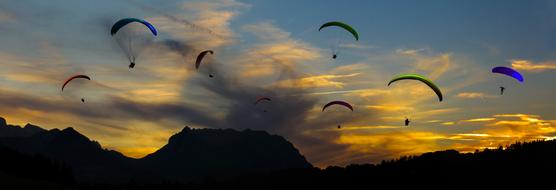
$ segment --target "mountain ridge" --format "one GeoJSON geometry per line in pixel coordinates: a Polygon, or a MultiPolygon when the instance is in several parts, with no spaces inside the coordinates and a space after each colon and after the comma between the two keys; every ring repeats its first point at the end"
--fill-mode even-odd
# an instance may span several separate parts
{"type": "Polygon", "coordinates": [[[125,183],[132,180],[154,183],[164,181],[176,181],[183,182],[198,181],[208,177],[221,177],[239,175],[245,173],[268,172],[278,170],[297,168],[309,168],[313,167],[293,145],[284,138],[277,135],[271,135],[263,131],[223,129],[192,129],[188,127],[170,137],[167,144],[155,152],[139,159],[130,158],[117,151],[105,149],[96,141],[92,140],[70,127],[61,130],[56,128],[48,130],[29,124],[22,128],[18,126],[1,125],[4,119],[0,119],[0,133],[9,127],[10,133],[0,137],[0,144],[27,154],[37,154],[65,162],[73,168],[76,179],[82,181],[99,183],[125,183]]]}

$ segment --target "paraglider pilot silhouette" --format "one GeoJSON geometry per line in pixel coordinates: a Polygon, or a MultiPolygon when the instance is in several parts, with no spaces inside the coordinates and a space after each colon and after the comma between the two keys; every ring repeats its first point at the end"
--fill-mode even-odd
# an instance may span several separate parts
{"type": "Polygon", "coordinates": [[[500,89],[500,95],[503,95],[505,88],[506,87],[501,86],[500,89]]]}
{"type": "Polygon", "coordinates": [[[405,122],[405,126],[408,126],[410,122],[410,121],[406,116],[405,122]]]}

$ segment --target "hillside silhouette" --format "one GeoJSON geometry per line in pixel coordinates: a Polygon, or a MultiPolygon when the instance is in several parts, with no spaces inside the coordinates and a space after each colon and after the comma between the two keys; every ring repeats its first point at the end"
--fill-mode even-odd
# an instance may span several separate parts
{"type": "Polygon", "coordinates": [[[144,183],[158,183],[170,181],[174,181],[183,183],[201,181],[206,178],[238,176],[250,173],[267,172],[295,168],[308,168],[312,167],[290,142],[279,136],[269,134],[265,132],[248,130],[240,131],[229,129],[193,129],[186,127],[180,132],[170,138],[169,143],[156,152],[141,159],[135,159],[127,157],[116,151],[103,149],[99,143],[91,140],[70,127],[62,130],[57,129],[45,130],[29,124],[22,128],[5,124],[5,119],[2,126],[0,124],[0,131],[11,131],[0,137],[0,145],[28,155],[40,155],[66,164],[71,167],[75,178],[79,182],[107,184],[123,184],[132,181],[140,181],[144,183]]]}
{"type": "Polygon", "coordinates": [[[506,187],[511,188],[521,187],[527,189],[538,187],[556,187],[556,183],[553,180],[554,172],[556,168],[556,140],[544,141],[519,142],[505,147],[501,146],[497,149],[486,149],[481,151],[477,150],[472,153],[460,153],[455,150],[449,150],[426,153],[419,156],[404,156],[397,159],[382,162],[378,164],[355,164],[344,167],[331,166],[324,169],[314,168],[310,169],[292,170],[270,173],[266,175],[248,176],[220,181],[211,181],[202,185],[203,188],[254,188],[258,186],[264,186],[270,189],[282,189],[294,186],[300,188],[345,189],[372,189],[378,187],[401,188],[413,188],[417,187],[428,188],[468,189],[489,187],[498,189],[506,187]]]}
{"type": "MultiPolygon", "coordinates": [[[[13,136],[0,138],[0,182],[5,186],[22,184],[21,187],[41,187],[40,189],[217,189],[284,189],[288,188],[351,189],[371,189],[380,187],[401,188],[408,187],[461,189],[474,188],[517,188],[556,187],[552,179],[556,166],[556,141],[517,142],[511,145],[467,153],[449,150],[426,153],[418,156],[405,156],[375,164],[354,164],[343,167],[331,166],[324,169],[312,167],[293,145],[280,136],[272,135],[262,131],[221,129],[192,129],[187,127],[170,138],[168,144],[157,151],[141,159],[129,158],[115,151],[102,149],[99,143],[92,141],[71,128],[46,130],[33,130],[33,132],[17,132],[17,128],[24,131],[26,127],[9,126],[13,136]]],[[[6,130],[5,125],[0,127],[0,131],[6,130]]]]}

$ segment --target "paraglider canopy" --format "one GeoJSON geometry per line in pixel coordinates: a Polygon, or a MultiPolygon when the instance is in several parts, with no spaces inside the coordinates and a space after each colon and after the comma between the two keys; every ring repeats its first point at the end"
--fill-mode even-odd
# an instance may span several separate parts
{"type": "Polygon", "coordinates": [[[496,73],[505,75],[513,78],[519,81],[520,82],[524,82],[524,79],[522,75],[517,71],[511,68],[502,66],[498,66],[500,67],[495,67],[492,69],[492,73],[496,73]]]}
{"type": "Polygon", "coordinates": [[[62,93],[66,85],[70,82],[75,79],[81,78],[89,80],[90,80],[92,79],[88,76],[84,75],[75,75],[67,79],[64,83],[61,88],[62,93]]]}
{"type": "Polygon", "coordinates": [[[329,106],[336,105],[340,105],[345,107],[351,110],[352,111],[354,110],[352,105],[344,101],[332,101],[328,103],[322,108],[322,112],[323,111],[329,107],[329,106]]]}
{"type": "Polygon", "coordinates": [[[257,98],[257,99],[254,104],[257,105],[259,102],[264,101],[273,101],[268,97],[261,97],[257,98]]]}
{"type": "Polygon", "coordinates": [[[146,21],[141,19],[133,18],[125,18],[118,21],[112,26],[111,31],[111,35],[115,35],[120,29],[128,24],[133,22],[137,22],[143,24],[151,31],[154,36],[157,36],[157,31],[155,27],[153,25],[146,21]]]}
{"type": "Polygon", "coordinates": [[[402,74],[392,79],[388,84],[388,86],[393,83],[397,81],[404,80],[416,80],[420,81],[424,83],[428,86],[435,92],[439,99],[439,101],[443,101],[443,97],[442,93],[436,84],[435,84],[430,80],[420,75],[414,74],[402,74]]]}
{"type": "Polygon", "coordinates": [[[339,27],[344,29],[353,35],[353,36],[358,42],[359,36],[356,30],[351,26],[342,22],[336,21],[330,21],[332,22],[328,22],[320,26],[319,31],[320,31],[324,28],[330,27],[333,26],[339,27]]]}
{"type": "Polygon", "coordinates": [[[203,59],[206,55],[208,53],[212,54],[211,55],[215,53],[211,50],[206,50],[202,52],[197,56],[195,64],[195,68],[198,69],[199,69],[199,67],[203,59]]]}

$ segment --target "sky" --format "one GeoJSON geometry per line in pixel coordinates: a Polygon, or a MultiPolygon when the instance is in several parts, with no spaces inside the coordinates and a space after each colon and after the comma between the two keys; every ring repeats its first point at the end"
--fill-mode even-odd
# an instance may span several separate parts
{"type": "Polygon", "coordinates": [[[139,158],[155,151],[167,143],[168,138],[186,126],[197,128],[226,128],[263,130],[283,136],[294,144],[309,161],[319,167],[357,163],[377,163],[381,160],[439,150],[454,149],[465,152],[523,141],[556,138],[555,88],[552,81],[556,81],[556,3],[549,1],[523,1],[503,0],[481,1],[432,0],[414,1],[403,0],[343,1],[321,0],[246,1],[236,0],[192,1],[170,0],[164,1],[114,0],[82,1],[56,0],[49,1],[33,0],[24,1],[2,0],[0,7],[0,116],[17,125],[32,123],[48,129],[72,127],[109,149],[117,150],[130,157],[139,158]],[[437,84],[445,95],[441,103],[431,89],[416,81],[403,81],[387,86],[389,80],[402,73],[413,73],[426,76],[437,84]],[[159,31],[155,38],[142,24],[132,23],[112,37],[109,30],[117,20],[128,17],[141,18],[153,24],[159,31]],[[332,27],[318,31],[319,26],[328,21],[342,21],[354,27],[361,38],[357,41],[346,31],[332,27]],[[525,83],[520,83],[509,77],[490,72],[494,66],[512,67],[524,75],[525,83]],[[352,112],[338,105],[321,112],[322,105],[334,100],[343,100],[355,106],[352,112]],[[73,80],[62,93],[60,89],[65,79],[76,74],[87,74],[92,80],[73,80]],[[198,71],[194,66],[197,53],[209,49],[215,52],[206,56],[198,71]],[[125,51],[129,46],[136,57],[135,68],[128,68],[129,61],[125,51]],[[260,96],[270,97],[272,101],[252,104],[260,96]],[[133,39],[131,46],[121,45],[128,38],[133,39]],[[503,96],[499,94],[499,86],[507,87],[503,96]],[[412,121],[407,127],[402,124],[406,117],[412,121]],[[339,56],[332,60],[333,51],[339,56]]]}

